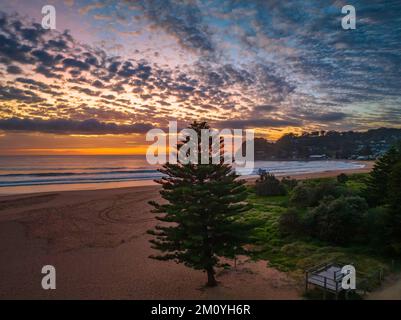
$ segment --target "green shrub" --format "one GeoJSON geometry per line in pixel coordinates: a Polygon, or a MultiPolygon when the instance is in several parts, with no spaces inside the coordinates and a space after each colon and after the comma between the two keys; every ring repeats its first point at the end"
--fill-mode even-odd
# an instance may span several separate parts
{"type": "Polygon", "coordinates": [[[386,202],[388,203],[389,210],[390,214],[390,238],[394,243],[393,247],[395,252],[399,255],[401,252],[401,161],[394,165],[389,175],[388,184],[388,194],[386,202]]]}
{"type": "MultiPolygon", "coordinates": [[[[364,191],[364,195],[368,202],[371,207],[379,206],[387,203],[388,198],[391,193],[391,190],[389,190],[390,177],[393,169],[397,163],[401,162],[401,141],[399,144],[391,148],[381,157],[376,161],[374,166],[367,180],[367,186],[364,191]]],[[[398,191],[400,187],[398,184],[398,191]]]]}
{"type": "Polygon", "coordinates": [[[391,218],[390,211],[385,207],[376,207],[368,210],[363,228],[364,236],[367,240],[367,242],[371,247],[373,249],[378,251],[378,253],[383,253],[383,250],[388,252],[391,251],[391,241],[389,241],[391,233],[391,218]]]}
{"type": "MultiPolygon", "coordinates": [[[[397,213],[401,215],[401,161],[399,162],[393,166],[390,172],[388,182],[388,192],[389,192],[386,200],[389,205],[392,212],[397,213]]],[[[401,230],[400,228],[400,232],[401,234],[401,230]]]]}
{"type": "Polygon", "coordinates": [[[288,192],[292,191],[298,184],[298,180],[290,178],[291,177],[284,177],[281,179],[281,183],[283,184],[287,191],[288,192]]]}
{"type": "Polygon", "coordinates": [[[338,198],[342,196],[346,196],[351,195],[351,193],[349,189],[344,185],[339,184],[335,181],[330,180],[328,181],[324,181],[318,184],[314,187],[314,192],[313,197],[312,206],[316,206],[319,205],[320,201],[328,197],[338,198]]]}
{"type": "Polygon", "coordinates": [[[290,199],[290,204],[298,208],[302,208],[313,207],[319,205],[320,201],[328,197],[338,198],[341,196],[348,196],[352,194],[350,190],[344,185],[341,185],[334,181],[328,180],[330,181],[323,181],[319,183],[315,184],[309,183],[303,183],[294,188],[291,194],[290,199]]]}
{"type": "Polygon", "coordinates": [[[337,176],[337,180],[338,182],[343,184],[347,182],[349,179],[349,178],[346,174],[342,173],[341,174],[337,176]]]}
{"type": "Polygon", "coordinates": [[[289,208],[287,211],[282,214],[279,218],[279,230],[282,235],[295,235],[299,234],[303,232],[303,228],[302,224],[301,219],[297,210],[297,209],[293,208],[289,208]]]}
{"type": "Polygon", "coordinates": [[[345,245],[363,240],[356,235],[361,235],[365,217],[368,206],[366,202],[362,197],[352,196],[346,197],[342,196],[336,199],[331,197],[324,199],[319,206],[309,210],[307,214],[312,231],[312,235],[321,240],[338,245],[345,245]]]}
{"type": "Polygon", "coordinates": [[[310,186],[304,183],[302,183],[295,187],[291,193],[289,203],[293,206],[297,208],[306,208],[310,206],[313,201],[313,188],[310,186]]]}
{"type": "Polygon", "coordinates": [[[260,173],[260,177],[256,180],[255,187],[255,191],[257,195],[262,196],[275,196],[286,195],[286,190],[284,186],[274,175],[262,170],[260,170],[259,175],[260,173]]]}

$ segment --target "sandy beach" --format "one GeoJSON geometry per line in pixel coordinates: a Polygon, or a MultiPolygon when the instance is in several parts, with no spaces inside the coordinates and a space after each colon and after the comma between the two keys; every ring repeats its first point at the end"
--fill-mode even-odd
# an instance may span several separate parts
{"type": "MultiPolygon", "coordinates": [[[[6,196],[0,197],[0,258],[0,299],[299,299],[303,289],[284,273],[268,267],[268,261],[251,262],[242,256],[236,270],[218,270],[217,278],[221,285],[216,288],[204,288],[205,274],[175,263],[158,261],[147,257],[154,252],[150,247],[146,231],[158,223],[150,211],[149,200],[160,200],[159,186],[144,186],[140,187],[95,190],[52,192],[6,196]],[[57,290],[46,290],[41,289],[41,270],[44,265],[52,265],[56,267],[57,279],[57,290]]],[[[299,179],[323,176],[336,176],[339,172],[332,171],[324,173],[294,176],[299,179]]],[[[371,170],[368,166],[355,172],[365,172],[371,170]]]]}

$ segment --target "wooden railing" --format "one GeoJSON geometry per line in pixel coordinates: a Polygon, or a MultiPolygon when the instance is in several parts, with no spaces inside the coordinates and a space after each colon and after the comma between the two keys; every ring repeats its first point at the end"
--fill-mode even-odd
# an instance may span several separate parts
{"type": "MultiPolygon", "coordinates": [[[[354,265],[350,262],[345,262],[337,260],[331,260],[322,263],[318,265],[305,269],[305,290],[307,291],[308,287],[308,283],[314,284],[313,282],[309,282],[309,278],[313,275],[313,281],[317,282],[316,286],[317,285],[325,289],[337,292],[341,291],[341,287],[339,287],[344,276],[340,270],[334,272],[334,277],[330,278],[317,274],[320,272],[327,269],[332,266],[354,265]],[[334,290],[328,287],[329,280],[333,284],[334,290]]],[[[381,268],[370,273],[366,273],[356,270],[356,274],[357,290],[365,293],[380,285],[384,277],[384,270],[381,268]]]]}

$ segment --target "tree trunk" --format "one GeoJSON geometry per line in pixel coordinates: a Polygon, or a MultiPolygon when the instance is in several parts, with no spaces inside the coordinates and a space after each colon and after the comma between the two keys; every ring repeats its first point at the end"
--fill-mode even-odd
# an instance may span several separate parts
{"type": "Polygon", "coordinates": [[[215,280],[214,273],[215,273],[213,268],[212,267],[207,269],[206,270],[208,278],[208,281],[206,285],[209,287],[213,287],[217,286],[217,281],[215,280]]]}

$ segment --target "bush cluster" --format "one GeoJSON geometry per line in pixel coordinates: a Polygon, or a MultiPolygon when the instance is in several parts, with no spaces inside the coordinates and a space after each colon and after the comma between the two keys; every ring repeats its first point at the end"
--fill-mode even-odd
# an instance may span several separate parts
{"type": "Polygon", "coordinates": [[[336,182],[330,181],[315,184],[303,183],[297,186],[292,192],[290,198],[290,207],[285,213],[280,216],[279,223],[279,227],[282,234],[289,235],[300,234],[308,236],[337,245],[344,245],[362,240],[355,237],[355,233],[360,234],[368,208],[368,206],[364,198],[352,194],[350,190],[336,182]]]}
{"type": "Polygon", "coordinates": [[[255,191],[257,195],[262,196],[278,196],[285,195],[296,187],[298,183],[297,179],[292,179],[289,177],[284,177],[280,180],[270,173],[264,170],[260,169],[258,173],[260,177],[256,180],[255,187],[255,191]]]}
{"type": "Polygon", "coordinates": [[[362,197],[346,185],[350,178],[344,174],[339,175],[336,180],[321,181],[317,182],[305,181],[295,186],[289,194],[289,209],[279,217],[279,230],[284,235],[303,235],[324,241],[334,245],[366,244],[385,252],[400,254],[401,250],[401,146],[391,148],[383,157],[378,160],[369,176],[366,188],[362,193],[362,197]]]}

